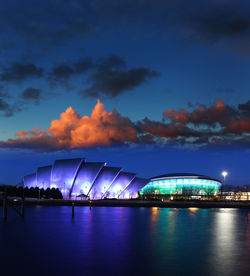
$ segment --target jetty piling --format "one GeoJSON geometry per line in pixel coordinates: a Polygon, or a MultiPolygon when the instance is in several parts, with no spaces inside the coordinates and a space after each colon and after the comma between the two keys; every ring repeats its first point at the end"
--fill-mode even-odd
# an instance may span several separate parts
{"type": "Polygon", "coordinates": [[[74,218],[74,202],[72,202],[72,218],[74,218]]]}

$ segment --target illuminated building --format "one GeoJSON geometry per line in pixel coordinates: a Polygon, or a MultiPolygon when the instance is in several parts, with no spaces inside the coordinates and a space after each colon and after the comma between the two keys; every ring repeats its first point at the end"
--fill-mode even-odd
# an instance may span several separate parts
{"type": "Polygon", "coordinates": [[[226,192],[222,192],[222,196],[225,200],[240,201],[238,200],[245,201],[249,201],[250,199],[250,191],[224,191],[226,192]]]}
{"type": "Polygon", "coordinates": [[[53,165],[38,168],[35,173],[23,177],[23,183],[25,187],[38,187],[41,189],[54,188],[58,188],[61,192],[64,198],[68,199],[72,198],[76,199],[80,197],[93,199],[112,198],[133,198],[138,196],[138,191],[146,185],[150,181],[146,179],[136,177],[135,173],[124,172],[121,167],[112,167],[106,166],[106,163],[100,162],[86,162],[86,160],[81,158],[74,159],[70,159],[56,160],[53,165]]]}
{"type": "Polygon", "coordinates": [[[205,176],[194,174],[187,173],[185,174],[180,174],[167,174],[152,178],[148,184],[141,189],[140,195],[145,196],[176,196],[181,195],[194,196],[198,196],[217,195],[220,189],[222,183],[221,180],[216,179],[205,176]]]}

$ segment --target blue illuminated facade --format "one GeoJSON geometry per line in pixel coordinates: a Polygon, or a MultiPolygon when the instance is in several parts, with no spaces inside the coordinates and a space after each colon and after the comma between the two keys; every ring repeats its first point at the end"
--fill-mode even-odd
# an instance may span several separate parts
{"type": "Polygon", "coordinates": [[[171,196],[178,195],[193,195],[202,196],[213,195],[217,195],[220,189],[222,183],[220,180],[211,178],[206,176],[191,174],[167,174],[169,175],[164,175],[153,178],[151,180],[148,184],[141,189],[140,194],[145,196],[150,195],[158,196],[163,195],[167,195],[171,196]]]}
{"type": "Polygon", "coordinates": [[[65,199],[78,199],[82,197],[93,199],[114,198],[128,199],[137,197],[139,192],[150,180],[139,178],[133,173],[124,172],[122,168],[118,167],[109,167],[103,162],[88,162],[83,158],[77,158],[75,159],[68,159],[56,160],[53,165],[38,168],[35,174],[34,173],[23,177],[23,183],[25,187],[37,187],[46,189],[49,188],[58,188],[65,199]]]}

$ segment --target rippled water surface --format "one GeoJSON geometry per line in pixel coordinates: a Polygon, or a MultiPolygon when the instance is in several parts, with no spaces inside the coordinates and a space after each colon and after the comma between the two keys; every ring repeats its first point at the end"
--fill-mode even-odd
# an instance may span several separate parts
{"type": "Polygon", "coordinates": [[[1,246],[0,255],[0,275],[122,275],[250,275],[250,210],[226,209],[188,209],[105,207],[93,207],[91,211],[86,207],[75,207],[75,219],[71,219],[71,207],[27,207],[24,220],[10,210],[7,224],[0,221],[0,242],[1,246]]]}

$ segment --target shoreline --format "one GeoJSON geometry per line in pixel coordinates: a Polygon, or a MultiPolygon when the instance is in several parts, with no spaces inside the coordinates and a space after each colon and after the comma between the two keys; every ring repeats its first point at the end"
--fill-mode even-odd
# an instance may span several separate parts
{"type": "MultiPolygon", "coordinates": [[[[115,200],[109,199],[111,200],[91,200],[91,207],[147,207],[170,208],[229,208],[250,209],[250,201],[245,202],[235,201],[174,201],[164,201],[166,202],[159,201],[137,200],[115,200]]],[[[52,200],[40,199],[42,200],[34,199],[26,199],[24,203],[25,206],[72,206],[72,203],[74,203],[74,206],[90,206],[89,201],[87,200],[52,200]]],[[[12,204],[16,205],[20,204],[21,200],[14,201],[9,199],[12,204]]],[[[0,205],[3,206],[3,200],[0,200],[0,205]]]]}

